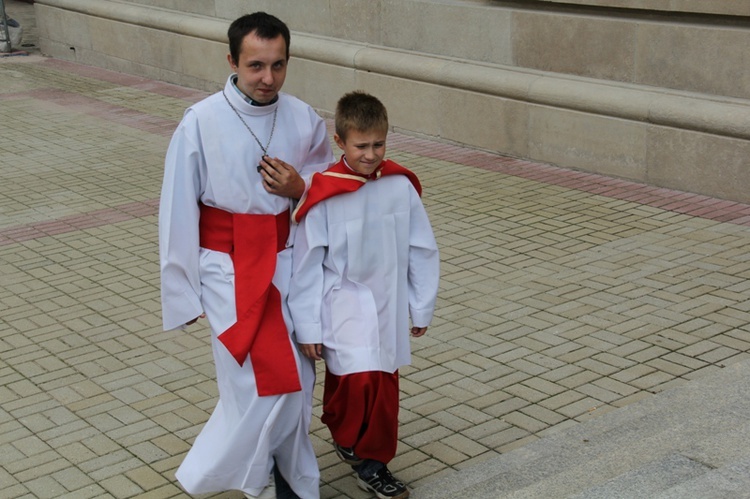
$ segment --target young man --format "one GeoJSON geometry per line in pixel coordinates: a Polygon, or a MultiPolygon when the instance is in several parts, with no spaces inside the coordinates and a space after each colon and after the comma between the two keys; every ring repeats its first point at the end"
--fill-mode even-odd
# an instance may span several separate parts
{"type": "Polygon", "coordinates": [[[281,92],[289,58],[289,29],[275,17],[259,12],[236,19],[228,30],[230,53],[227,58],[233,72],[223,90],[188,108],[172,139],[166,157],[159,220],[163,321],[165,330],[184,327],[205,316],[210,324],[219,395],[217,406],[175,476],[188,493],[195,494],[237,489],[251,496],[260,495],[269,482],[269,474],[274,468],[277,484],[287,482],[294,492],[290,497],[319,498],[319,470],[308,435],[310,408],[302,388],[311,391],[314,375],[310,361],[301,361],[290,335],[292,330],[286,299],[291,271],[291,248],[286,248],[290,230],[289,215],[292,198],[299,198],[305,188],[305,177],[324,169],[334,160],[323,121],[306,103],[281,92]]]}
{"type": "Polygon", "coordinates": [[[395,456],[398,439],[398,413],[399,405],[398,368],[411,362],[409,331],[416,337],[424,335],[432,319],[439,282],[439,254],[428,217],[420,199],[421,188],[417,176],[390,160],[384,160],[388,125],[386,109],[378,99],[362,92],[353,92],[339,99],[335,118],[335,141],[344,152],[342,159],[324,173],[313,175],[310,187],[293,214],[294,220],[301,222],[296,232],[293,257],[294,265],[289,301],[300,349],[311,359],[325,359],[326,365],[322,420],[330,429],[338,456],[355,469],[359,486],[382,498],[405,498],[410,494],[404,484],[392,476],[386,465],[395,456]]]}

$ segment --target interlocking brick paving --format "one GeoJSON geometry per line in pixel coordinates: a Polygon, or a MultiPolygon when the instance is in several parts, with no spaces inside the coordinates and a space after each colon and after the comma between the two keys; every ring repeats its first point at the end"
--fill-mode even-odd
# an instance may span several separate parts
{"type": "MultiPolygon", "coordinates": [[[[750,342],[750,206],[520,160],[393,132],[389,139],[389,157],[417,171],[425,187],[424,199],[442,251],[442,283],[435,320],[426,337],[413,340],[413,365],[402,369],[399,453],[390,467],[412,487],[452,469],[461,469],[749,357],[750,342]]],[[[0,497],[184,497],[173,473],[213,408],[217,397],[208,333],[201,325],[184,332],[161,331],[156,220],[163,159],[170,135],[187,105],[206,93],[90,67],[35,56],[0,62],[0,286],[0,497]]],[[[311,431],[323,478],[322,497],[367,497],[332,451],[328,432],[316,417],[311,431]]],[[[315,390],[315,414],[320,416],[321,384],[315,390]]],[[[239,492],[227,492],[214,497],[240,498],[239,492]]]]}

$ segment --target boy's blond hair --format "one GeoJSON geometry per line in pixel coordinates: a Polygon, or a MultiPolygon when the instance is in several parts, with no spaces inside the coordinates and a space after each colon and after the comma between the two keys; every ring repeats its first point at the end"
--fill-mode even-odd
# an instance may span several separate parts
{"type": "Polygon", "coordinates": [[[388,128],[388,121],[387,110],[380,100],[373,96],[361,91],[353,91],[342,96],[339,100],[337,104],[335,116],[335,133],[345,142],[347,133],[352,130],[363,132],[374,130],[387,132],[388,128]]]}

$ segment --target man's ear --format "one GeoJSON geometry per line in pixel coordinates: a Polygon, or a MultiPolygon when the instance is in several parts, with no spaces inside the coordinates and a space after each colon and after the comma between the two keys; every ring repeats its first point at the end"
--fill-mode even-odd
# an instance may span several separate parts
{"type": "Polygon", "coordinates": [[[236,72],[237,68],[237,67],[232,58],[231,53],[228,53],[227,56],[227,60],[233,72],[236,72]]]}

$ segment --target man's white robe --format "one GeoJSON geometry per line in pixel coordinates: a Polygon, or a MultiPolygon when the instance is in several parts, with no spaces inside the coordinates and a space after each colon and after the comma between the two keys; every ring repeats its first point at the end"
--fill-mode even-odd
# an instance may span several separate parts
{"type": "MultiPolygon", "coordinates": [[[[219,335],[236,322],[233,264],[229,254],[199,248],[199,202],[234,213],[277,214],[290,209],[290,199],[266,193],[256,167],[263,153],[256,141],[225,100],[220,91],[189,108],[175,131],[167,153],[159,216],[163,325],[166,330],[180,327],[205,311],[210,326],[219,393],[217,406],[175,475],[190,494],[204,493],[236,489],[258,496],[267,483],[275,458],[281,472],[300,497],[318,497],[319,470],[308,435],[311,408],[310,403],[314,372],[311,365],[294,351],[304,391],[276,396],[258,397],[250,357],[241,367],[218,339],[219,335]]],[[[230,76],[223,92],[265,146],[272,129],[274,110],[278,112],[268,154],[296,167],[304,179],[313,172],[323,170],[334,160],[324,122],[306,103],[283,93],[275,104],[262,107],[251,106],[236,92],[230,76]]],[[[286,301],[291,271],[291,247],[278,254],[273,284],[281,293],[284,317],[289,331],[293,329],[286,301]]]]}
{"type": "Polygon", "coordinates": [[[323,344],[323,355],[327,367],[333,374],[340,375],[370,371],[394,372],[400,367],[410,363],[409,317],[414,326],[427,327],[432,319],[439,282],[439,254],[427,214],[415,189],[405,175],[390,175],[366,183],[356,191],[331,197],[313,206],[297,227],[294,249],[294,269],[289,299],[298,342],[305,344],[323,344]]]}

